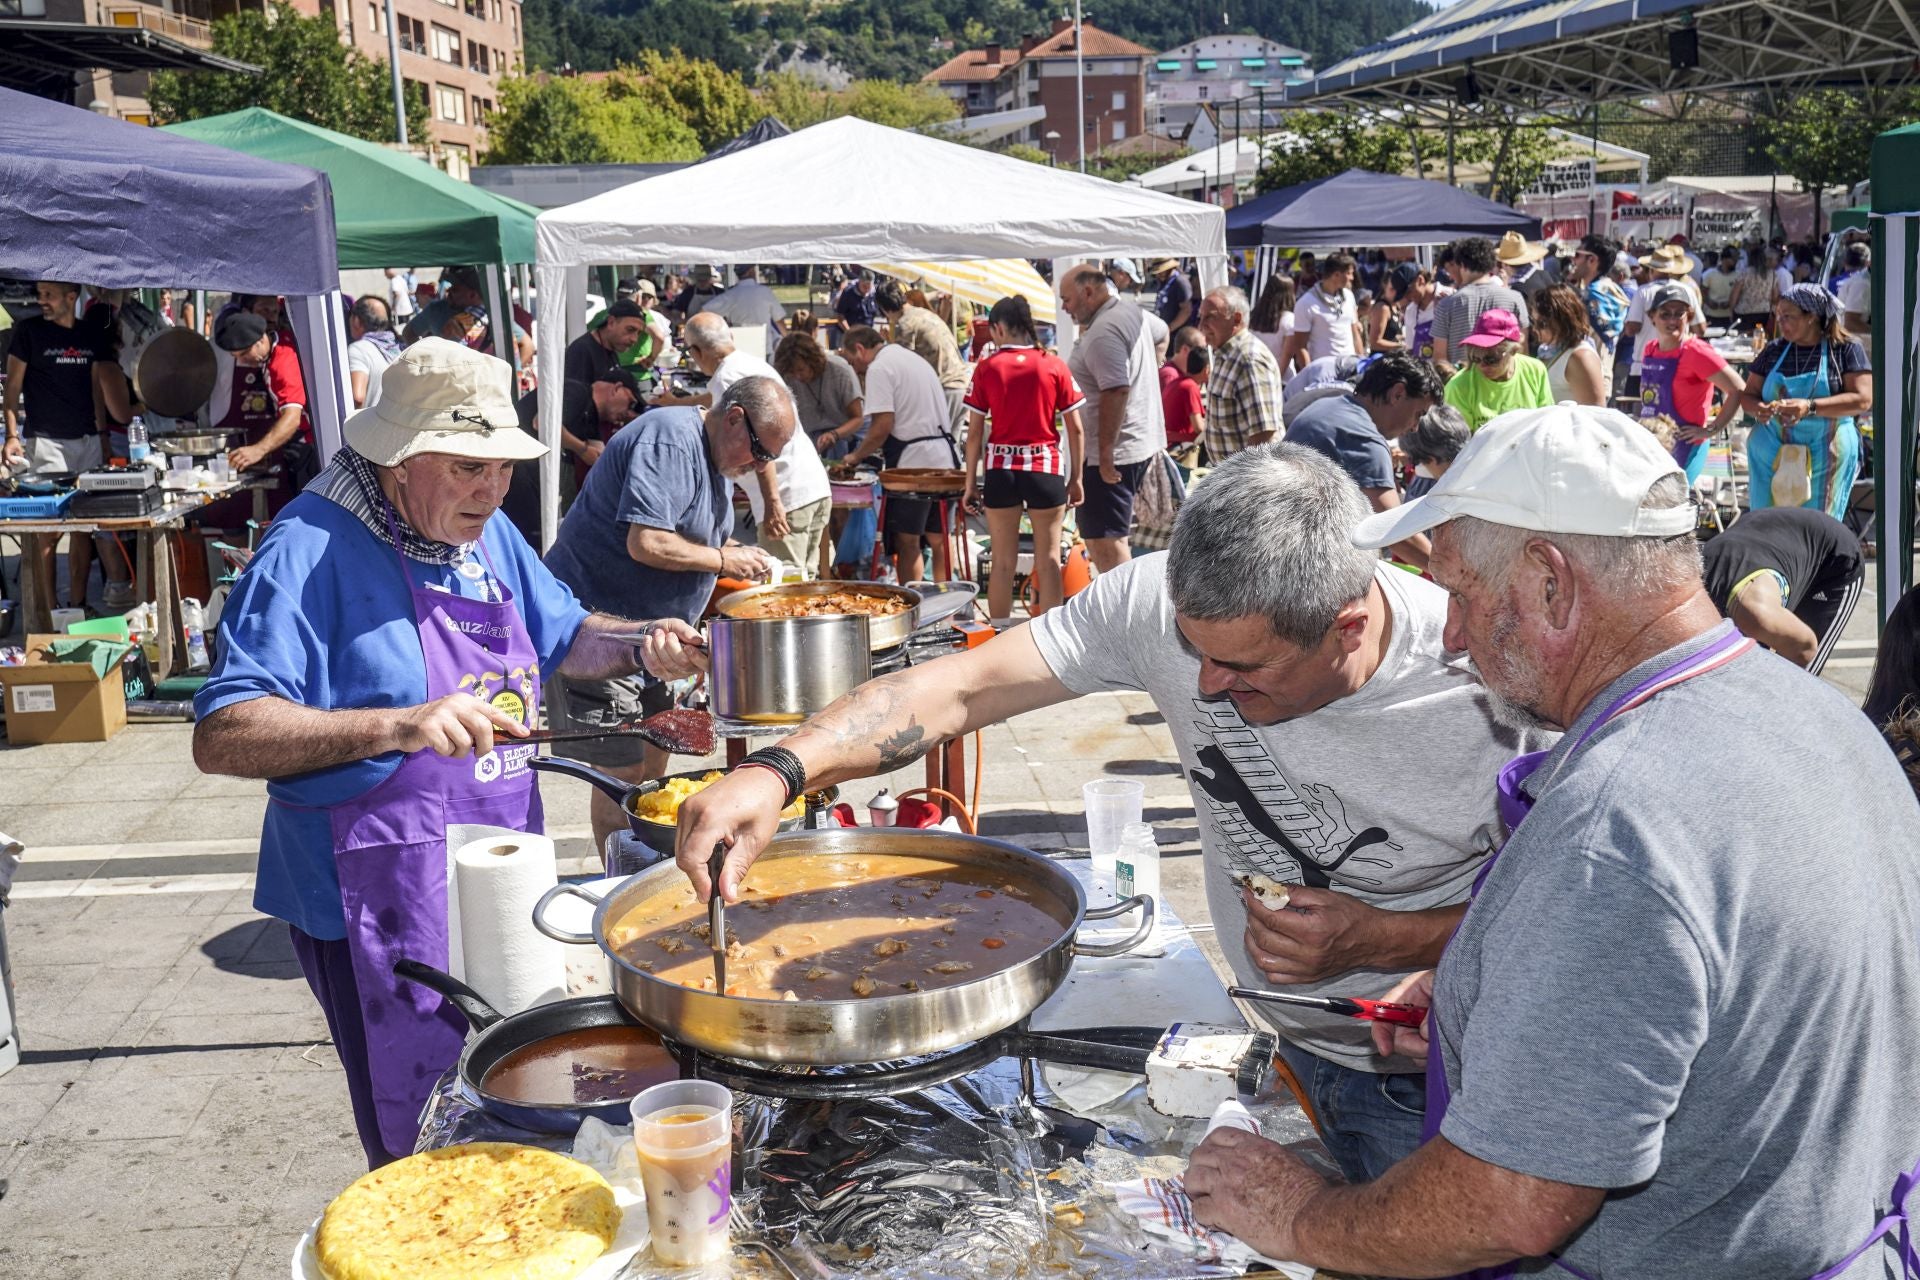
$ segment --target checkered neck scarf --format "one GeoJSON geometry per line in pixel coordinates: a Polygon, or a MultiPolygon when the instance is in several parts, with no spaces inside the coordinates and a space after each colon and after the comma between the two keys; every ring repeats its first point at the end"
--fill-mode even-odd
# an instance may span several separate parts
{"type": "Polygon", "coordinates": [[[431,564],[456,565],[468,558],[470,545],[457,546],[433,540],[415,531],[387,499],[379,485],[376,466],[349,447],[341,447],[328,464],[305,489],[350,511],[385,545],[394,546],[392,531],[398,530],[400,551],[409,558],[431,564]]]}

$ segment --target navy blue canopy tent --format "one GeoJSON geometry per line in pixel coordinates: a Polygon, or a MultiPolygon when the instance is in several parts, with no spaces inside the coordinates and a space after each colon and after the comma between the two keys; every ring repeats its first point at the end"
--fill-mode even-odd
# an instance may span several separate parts
{"type": "Polygon", "coordinates": [[[1352,169],[1338,175],[1265,194],[1226,212],[1227,244],[1231,249],[1273,246],[1312,249],[1351,247],[1413,247],[1440,244],[1468,234],[1497,237],[1509,230],[1537,240],[1542,224],[1514,209],[1440,182],[1352,169]]]}
{"type": "Polygon", "coordinates": [[[341,420],[351,401],[346,382],[333,199],[327,175],[310,168],[267,160],[10,90],[0,89],[0,277],[59,280],[110,288],[164,287],[285,295],[304,366],[311,416],[323,456],[337,447],[341,420]]]}
{"type": "Polygon", "coordinates": [[[0,89],[0,274],[28,278],[52,278],[110,287],[164,286],[297,295],[323,293],[338,286],[332,197],[327,178],[315,170],[259,159],[27,94],[0,89]]]}

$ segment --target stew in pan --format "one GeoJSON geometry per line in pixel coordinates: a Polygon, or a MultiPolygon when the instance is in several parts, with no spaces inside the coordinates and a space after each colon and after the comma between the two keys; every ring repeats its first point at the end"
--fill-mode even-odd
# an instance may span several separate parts
{"type": "MultiPolygon", "coordinates": [[[[1038,904],[1029,890],[985,868],[928,856],[890,855],[832,856],[762,861],[749,872],[739,905],[727,911],[729,995],[772,1000],[826,1001],[941,989],[1024,962],[1056,943],[1070,923],[1038,904]]],[[[680,883],[639,903],[608,930],[607,943],[624,961],[665,981],[694,989],[713,990],[706,909],[697,903],[690,885],[680,883]]]]}
{"type": "Polygon", "coordinates": [[[840,615],[863,615],[871,617],[891,617],[907,611],[913,606],[908,599],[899,596],[870,594],[849,589],[795,595],[772,594],[742,602],[725,610],[729,617],[752,620],[840,615]]]}

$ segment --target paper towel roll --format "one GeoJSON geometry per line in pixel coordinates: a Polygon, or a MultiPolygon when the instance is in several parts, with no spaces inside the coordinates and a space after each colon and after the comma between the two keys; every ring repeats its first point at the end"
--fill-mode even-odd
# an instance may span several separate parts
{"type": "Polygon", "coordinates": [[[520,833],[489,834],[460,846],[453,857],[459,916],[459,944],[465,980],[504,1015],[565,995],[563,945],[539,933],[532,923],[532,910],[539,897],[558,882],[554,844],[543,836],[520,833]]]}

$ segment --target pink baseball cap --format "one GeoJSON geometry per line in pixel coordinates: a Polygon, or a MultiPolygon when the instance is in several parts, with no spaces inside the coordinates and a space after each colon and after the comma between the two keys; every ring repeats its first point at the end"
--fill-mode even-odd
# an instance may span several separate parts
{"type": "Polygon", "coordinates": [[[1506,309],[1494,308],[1480,313],[1471,335],[1461,340],[1462,346],[1489,348],[1502,342],[1511,341],[1518,342],[1523,340],[1523,331],[1514,313],[1506,309]]]}

